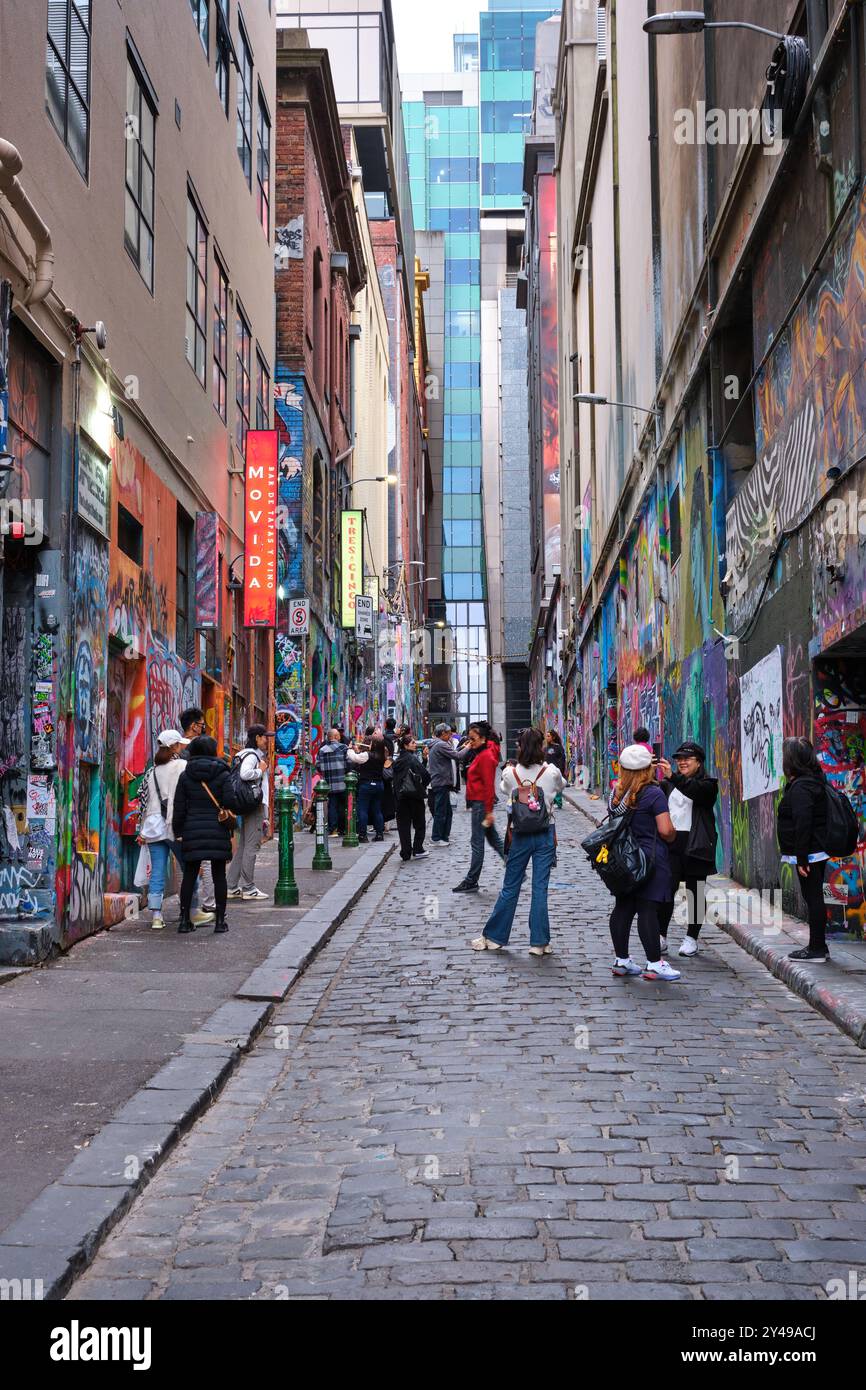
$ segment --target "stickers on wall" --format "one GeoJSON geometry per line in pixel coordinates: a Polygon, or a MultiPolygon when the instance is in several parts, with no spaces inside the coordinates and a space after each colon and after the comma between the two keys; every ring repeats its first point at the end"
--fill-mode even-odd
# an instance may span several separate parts
{"type": "Polygon", "coordinates": [[[743,796],[744,802],[777,790],[781,787],[783,727],[782,704],[782,650],[779,646],[741,678],[741,747],[743,796]]]}

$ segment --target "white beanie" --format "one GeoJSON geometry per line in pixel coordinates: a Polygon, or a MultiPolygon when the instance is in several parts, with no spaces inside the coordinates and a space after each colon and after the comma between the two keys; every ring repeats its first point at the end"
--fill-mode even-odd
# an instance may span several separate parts
{"type": "Polygon", "coordinates": [[[653,753],[644,745],[633,744],[622,750],[619,760],[621,768],[628,771],[637,771],[645,769],[651,765],[653,760],[653,753]]]}

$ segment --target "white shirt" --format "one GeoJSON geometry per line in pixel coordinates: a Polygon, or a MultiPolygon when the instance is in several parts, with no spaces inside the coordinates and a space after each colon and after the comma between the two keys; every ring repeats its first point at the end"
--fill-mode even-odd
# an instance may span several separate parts
{"type": "Polygon", "coordinates": [[[239,775],[241,780],[249,782],[261,781],[263,797],[262,805],[264,819],[268,820],[269,802],[269,780],[267,766],[267,755],[258,749],[247,748],[240,753],[239,775]]]}
{"type": "Polygon", "coordinates": [[[676,788],[671,791],[669,799],[669,811],[672,824],[677,831],[690,831],[692,827],[694,802],[676,788]]]}
{"type": "Polygon", "coordinates": [[[553,814],[555,797],[561,793],[565,785],[562,773],[552,764],[536,764],[528,768],[518,764],[516,768],[509,766],[505,767],[501,775],[500,789],[503,796],[510,802],[512,793],[519,785],[517,778],[522,782],[529,784],[536,782],[539,788],[544,791],[546,807],[549,813],[553,814]]]}

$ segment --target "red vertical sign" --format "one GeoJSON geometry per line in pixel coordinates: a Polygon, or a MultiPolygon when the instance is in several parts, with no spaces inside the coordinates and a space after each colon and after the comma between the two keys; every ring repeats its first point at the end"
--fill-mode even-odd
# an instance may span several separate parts
{"type": "Polygon", "coordinates": [[[276,517],[278,484],[278,437],[276,431],[251,431],[247,435],[246,458],[245,503],[244,626],[272,628],[276,626],[277,560],[276,517]]]}

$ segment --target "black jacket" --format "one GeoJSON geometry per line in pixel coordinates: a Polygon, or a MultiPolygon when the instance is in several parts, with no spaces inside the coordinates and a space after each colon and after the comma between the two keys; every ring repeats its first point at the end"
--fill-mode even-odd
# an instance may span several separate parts
{"type": "Polygon", "coordinates": [[[668,799],[674,789],[693,802],[692,826],[688,834],[684,853],[687,858],[715,865],[717,845],[717,831],[714,813],[714,808],[718,798],[718,780],[710,777],[703,768],[692,777],[685,777],[676,772],[660,784],[668,799]]]}
{"type": "Polygon", "coordinates": [[[231,811],[238,811],[231,789],[229,770],[220,758],[190,758],[184,772],[179,779],[175,795],[172,825],[175,838],[181,840],[184,858],[193,861],[229,860],[232,856],[231,832],[218,818],[218,810],[204,788],[207,784],[220,806],[231,811]]]}
{"type": "Polygon", "coordinates": [[[545,747],[545,754],[544,761],[557,768],[565,778],[567,770],[566,754],[564,748],[558,744],[550,744],[545,747]]]}
{"type": "Polygon", "coordinates": [[[417,754],[403,749],[393,768],[393,786],[395,799],[398,803],[404,799],[423,801],[426,787],[430,784],[430,774],[417,754]],[[420,781],[420,791],[418,785],[420,781]]]}
{"type": "Polygon", "coordinates": [[[825,851],[826,833],[826,784],[824,779],[811,776],[802,776],[788,782],[778,807],[777,816],[777,833],[781,855],[795,855],[800,866],[808,867],[809,854],[825,851]]]}

